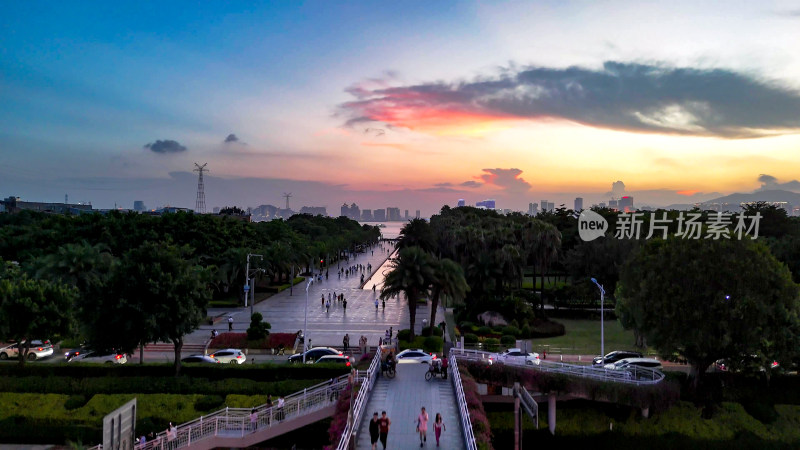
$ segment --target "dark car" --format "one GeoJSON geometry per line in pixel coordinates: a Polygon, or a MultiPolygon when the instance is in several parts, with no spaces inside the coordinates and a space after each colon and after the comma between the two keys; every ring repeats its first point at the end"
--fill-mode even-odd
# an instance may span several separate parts
{"type": "Polygon", "coordinates": [[[205,355],[191,355],[181,359],[181,363],[205,363],[216,364],[220,362],[220,361],[209,356],[205,355]]]}
{"type": "MultiPolygon", "coordinates": [[[[305,352],[306,358],[306,363],[312,363],[318,359],[323,356],[330,355],[342,355],[342,352],[332,348],[328,347],[316,347],[318,348],[313,348],[305,352]]],[[[303,363],[303,353],[299,353],[291,356],[287,359],[291,363],[303,363]]]]}
{"type": "MultiPolygon", "coordinates": [[[[612,364],[620,360],[628,358],[639,358],[643,357],[642,353],[633,351],[612,351],[605,356],[605,364],[612,364]]],[[[593,366],[603,366],[603,356],[598,356],[593,359],[593,366]]]]}
{"type": "Polygon", "coordinates": [[[343,365],[347,367],[351,367],[352,362],[350,357],[345,356],[341,355],[325,355],[317,359],[315,363],[318,364],[323,364],[328,363],[339,364],[343,365]]]}

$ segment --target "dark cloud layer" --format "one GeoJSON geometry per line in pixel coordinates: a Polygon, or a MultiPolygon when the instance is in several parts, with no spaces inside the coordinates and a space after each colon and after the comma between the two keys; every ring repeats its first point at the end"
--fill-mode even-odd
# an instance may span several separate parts
{"type": "Polygon", "coordinates": [[[777,178],[773,176],[766,174],[762,174],[758,177],[758,181],[763,184],[758,190],[779,190],[800,191],[800,181],[796,180],[792,180],[787,182],[779,182],[777,178]]]}
{"type": "Polygon", "coordinates": [[[496,75],[465,82],[434,82],[410,86],[369,88],[353,87],[347,90],[356,100],[339,106],[348,118],[348,125],[372,121],[411,128],[440,125],[448,120],[454,121],[496,119],[563,119],[594,127],[639,132],[665,133],[728,138],[748,138],[794,132],[800,129],[800,92],[745,74],[723,69],[678,68],[655,64],[607,62],[598,70],[576,67],[557,69],[539,67],[509,68],[496,75]]]}
{"type": "Polygon", "coordinates": [[[471,181],[466,181],[460,184],[460,186],[471,188],[475,188],[479,187],[483,185],[482,183],[476,181],[470,180],[471,181]]]}
{"type": "Polygon", "coordinates": [[[224,143],[232,143],[239,142],[239,139],[235,134],[231,133],[224,139],[224,143]]]}
{"type": "Polygon", "coordinates": [[[152,151],[156,153],[162,154],[171,153],[179,153],[187,150],[187,148],[176,141],[172,140],[158,140],[153,143],[149,143],[142,147],[152,151]]]}

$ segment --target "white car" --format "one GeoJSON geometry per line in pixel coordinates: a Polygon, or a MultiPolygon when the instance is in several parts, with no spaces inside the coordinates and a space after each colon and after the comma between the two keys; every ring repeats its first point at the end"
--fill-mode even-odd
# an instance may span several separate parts
{"type": "Polygon", "coordinates": [[[242,364],[246,361],[246,357],[243,352],[239,349],[234,349],[231,348],[219,350],[209,355],[208,356],[217,360],[221,363],[238,364],[242,364]]]}
{"type": "Polygon", "coordinates": [[[93,351],[91,350],[84,353],[78,354],[69,359],[68,362],[102,363],[109,364],[123,364],[127,363],[127,358],[125,354],[114,351],[93,351]]]}
{"type": "MultiPolygon", "coordinates": [[[[51,356],[53,353],[53,347],[48,340],[43,341],[37,340],[32,340],[27,359],[31,361],[51,356]]],[[[0,349],[0,360],[5,360],[11,358],[18,358],[20,353],[24,353],[26,344],[24,341],[20,343],[15,343],[0,349]]]]}
{"type": "Polygon", "coordinates": [[[511,348],[504,352],[493,356],[493,361],[496,362],[516,364],[539,365],[541,361],[538,353],[531,353],[525,352],[519,348],[511,348]]]}
{"type": "Polygon", "coordinates": [[[396,356],[396,361],[399,363],[424,363],[430,365],[433,360],[437,358],[436,355],[427,353],[421,349],[408,349],[398,353],[396,356]]]}

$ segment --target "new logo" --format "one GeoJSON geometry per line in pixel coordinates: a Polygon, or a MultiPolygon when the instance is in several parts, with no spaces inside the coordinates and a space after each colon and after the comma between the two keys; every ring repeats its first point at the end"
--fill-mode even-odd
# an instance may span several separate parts
{"type": "Polygon", "coordinates": [[[603,236],[608,229],[608,223],[604,217],[591,210],[583,210],[580,215],[578,221],[579,236],[584,241],[591,241],[599,237],[603,236]]]}

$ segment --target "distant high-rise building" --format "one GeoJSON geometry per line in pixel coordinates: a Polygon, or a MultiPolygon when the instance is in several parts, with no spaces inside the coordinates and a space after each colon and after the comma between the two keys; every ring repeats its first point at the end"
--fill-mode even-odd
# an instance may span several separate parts
{"type": "Polygon", "coordinates": [[[146,209],[143,201],[139,200],[135,201],[134,202],[133,207],[134,211],[141,212],[145,210],[146,209]]]}
{"type": "Polygon", "coordinates": [[[476,207],[490,209],[496,209],[496,203],[495,199],[485,199],[487,200],[480,201],[476,203],[476,207]]]}
{"type": "Polygon", "coordinates": [[[356,203],[352,203],[349,209],[349,215],[348,217],[352,219],[357,221],[360,220],[361,215],[360,210],[360,209],[356,203]]]}
{"type": "Polygon", "coordinates": [[[583,209],[583,198],[579,197],[576,197],[574,201],[574,206],[573,210],[577,212],[582,211],[583,209]]]}
{"type": "Polygon", "coordinates": [[[409,214],[409,210],[405,210],[404,212],[405,212],[404,218],[407,222],[410,219],[409,214]]]}
{"type": "Polygon", "coordinates": [[[387,221],[400,221],[401,219],[400,213],[400,209],[395,207],[390,207],[386,208],[387,221]]]}
{"type": "Polygon", "coordinates": [[[220,208],[221,207],[215,206],[217,207],[213,207],[213,214],[219,214],[220,208]]]}
{"type": "Polygon", "coordinates": [[[617,208],[621,211],[627,212],[631,212],[634,210],[633,203],[633,197],[629,196],[624,196],[619,199],[617,208]]]}
{"type": "Polygon", "coordinates": [[[314,207],[302,206],[299,212],[301,214],[308,214],[316,216],[317,215],[328,216],[327,212],[326,207],[322,206],[314,207]]]}
{"type": "Polygon", "coordinates": [[[416,219],[420,219],[421,215],[420,214],[420,210],[416,210],[415,217],[416,219]]]}
{"type": "Polygon", "coordinates": [[[614,210],[618,210],[618,201],[613,199],[608,201],[608,208],[614,210]]]}
{"type": "Polygon", "coordinates": [[[374,221],[379,222],[385,222],[386,220],[386,210],[384,209],[375,209],[373,213],[374,221]]]}
{"type": "Polygon", "coordinates": [[[547,205],[548,207],[548,201],[546,200],[541,200],[540,204],[542,212],[547,212],[548,210],[547,205]]]}
{"type": "Polygon", "coordinates": [[[466,203],[464,199],[459,199],[457,205],[457,207],[462,207],[466,206],[466,203]]]}
{"type": "Polygon", "coordinates": [[[366,222],[368,222],[373,221],[373,217],[372,210],[370,209],[363,209],[361,212],[361,221],[366,222]]]}
{"type": "Polygon", "coordinates": [[[528,215],[534,216],[539,213],[538,212],[539,205],[536,203],[529,203],[528,211],[528,215]]]}
{"type": "Polygon", "coordinates": [[[345,202],[341,207],[341,212],[340,216],[349,217],[350,213],[349,211],[349,207],[345,202]]]}

